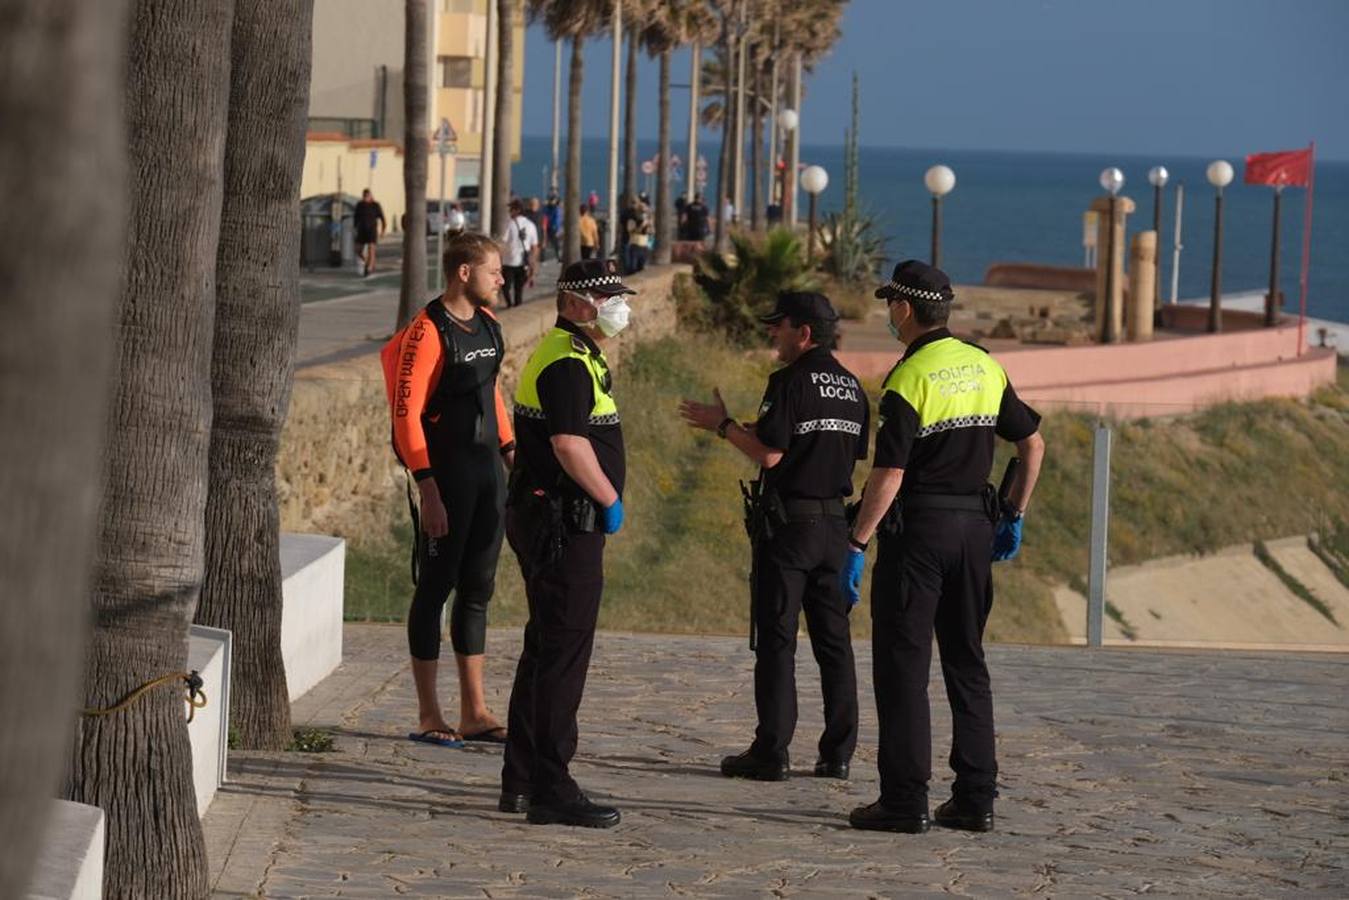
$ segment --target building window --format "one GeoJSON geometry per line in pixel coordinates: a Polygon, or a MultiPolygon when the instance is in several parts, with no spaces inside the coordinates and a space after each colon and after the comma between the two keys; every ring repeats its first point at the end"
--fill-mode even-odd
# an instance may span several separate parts
{"type": "Polygon", "coordinates": [[[440,70],[440,87],[445,88],[467,88],[472,86],[472,57],[442,56],[438,58],[440,70]]]}

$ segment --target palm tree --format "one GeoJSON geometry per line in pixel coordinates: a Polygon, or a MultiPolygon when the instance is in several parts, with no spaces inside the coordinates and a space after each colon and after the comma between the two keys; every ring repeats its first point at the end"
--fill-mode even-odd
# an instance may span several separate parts
{"type": "MultiPolygon", "coordinates": [[[[671,180],[670,89],[670,69],[672,52],[676,46],[708,34],[715,25],[703,0],[672,0],[662,6],[649,10],[640,37],[649,54],[658,56],[660,62],[659,89],[659,143],[655,231],[656,249],[653,260],[657,265],[670,263],[674,232],[673,195],[671,180]]],[[[696,161],[689,162],[691,176],[696,161]]]]}
{"type": "Polygon", "coordinates": [[[74,0],[23,0],[5,4],[6,27],[0,30],[0,60],[26,60],[0,78],[0,157],[0,196],[23,209],[43,211],[25,225],[24,239],[0,245],[0,282],[6,286],[0,314],[0,491],[8,512],[0,526],[0,545],[6,549],[0,579],[6,624],[0,631],[0,798],[0,897],[25,897],[52,807],[67,765],[88,635],[90,570],[97,534],[100,473],[114,353],[113,334],[125,227],[125,138],[121,91],[126,70],[126,4],[74,0]],[[52,141],[53,133],[76,137],[71,142],[52,141]],[[60,352],[54,352],[50,336],[60,336],[60,352]]]}
{"type": "Polygon", "coordinates": [[[68,798],[100,807],[107,817],[104,895],[111,897],[201,897],[208,891],[205,848],[194,797],[191,753],[185,724],[182,684],[175,676],[186,669],[188,627],[200,592],[203,567],[211,401],[211,364],[214,291],[229,91],[232,4],[198,0],[162,4],[156,0],[137,0],[132,7],[129,46],[137,50],[125,58],[127,146],[135,186],[127,219],[130,229],[118,327],[112,331],[118,356],[103,475],[104,486],[92,600],[94,628],[85,664],[84,706],[106,714],[87,714],[80,720],[69,772],[68,798]],[[167,676],[169,681],[113,712],[135,690],[167,676]]]}
{"type": "MultiPolygon", "coordinates": [[[[581,160],[581,93],[583,77],[583,48],[586,37],[603,32],[610,22],[615,0],[528,0],[530,21],[542,21],[551,40],[570,39],[572,43],[568,92],[568,124],[564,220],[564,265],[580,258],[580,241],[578,225],[581,190],[580,182],[581,160]]],[[[614,218],[612,209],[609,217],[614,218]]]]}
{"type": "Polygon", "coordinates": [[[403,173],[406,207],[401,281],[396,327],[401,328],[411,320],[422,300],[427,284],[426,235],[426,192],[428,172],[429,138],[426,127],[428,99],[427,47],[428,43],[428,16],[426,0],[405,0],[404,85],[405,124],[403,173]]]}
{"type": "Polygon", "coordinates": [[[628,42],[624,83],[623,174],[622,196],[626,199],[637,195],[637,173],[639,165],[636,134],[637,64],[638,46],[641,29],[637,23],[641,21],[633,6],[633,0],[626,0],[624,12],[632,24],[626,28],[628,42]]]}
{"type": "Polygon", "coordinates": [[[514,42],[515,29],[520,0],[488,0],[497,4],[498,51],[495,58],[496,78],[495,109],[491,159],[493,170],[491,185],[492,194],[490,198],[492,227],[498,237],[504,239],[508,232],[508,205],[512,194],[511,165],[514,137],[509,130],[513,123],[512,108],[514,93],[514,73],[516,48],[514,42]]]}
{"type": "Polygon", "coordinates": [[[206,566],[196,622],[233,632],[230,721],[242,749],[283,749],[290,741],[290,707],[281,644],[282,592],[275,468],[280,436],[291,393],[299,315],[299,234],[290,221],[297,204],[304,153],[311,50],[312,0],[235,0],[224,194],[216,269],[216,300],[211,368],[214,415],[211,429],[209,490],[206,508],[206,566]]]}

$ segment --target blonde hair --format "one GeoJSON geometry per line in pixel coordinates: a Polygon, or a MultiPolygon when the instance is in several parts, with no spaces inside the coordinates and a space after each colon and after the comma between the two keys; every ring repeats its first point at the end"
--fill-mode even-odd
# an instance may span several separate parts
{"type": "Polygon", "coordinates": [[[442,260],[443,270],[448,277],[463,264],[474,265],[483,263],[490,253],[500,253],[500,247],[494,239],[486,235],[467,232],[458,232],[447,237],[442,260]]]}

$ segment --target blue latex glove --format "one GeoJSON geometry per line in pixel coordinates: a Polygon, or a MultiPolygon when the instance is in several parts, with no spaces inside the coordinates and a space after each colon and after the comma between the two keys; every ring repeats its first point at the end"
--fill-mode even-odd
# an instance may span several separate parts
{"type": "Polygon", "coordinates": [[[850,545],[848,556],[840,573],[842,591],[848,602],[849,612],[861,599],[860,591],[865,562],[865,554],[850,545]]]}
{"type": "Polygon", "coordinates": [[[624,520],[624,507],[620,496],[612,505],[601,510],[600,517],[600,525],[602,533],[609,535],[619,532],[624,520]]]}
{"type": "Polygon", "coordinates": [[[995,528],[992,557],[992,561],[1005,561],[1013,559],[1017,556],[1022,542],[1022,535],[1023,519],[1019,515],[1014,517],[1004,514],[999,520],[995,528]]]}

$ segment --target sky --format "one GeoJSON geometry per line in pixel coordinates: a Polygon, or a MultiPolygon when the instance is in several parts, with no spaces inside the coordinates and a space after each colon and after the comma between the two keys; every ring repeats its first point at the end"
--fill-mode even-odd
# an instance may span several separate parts
{"type": "MultiPolygon", "coordinates": [[[[849,119],[850,82],[854,71],[860,79],[862,144],[919,148],[1215,156],[1300,147],[1315,139],[1319,159],[1349,159],[1349,0],[1000,0],[851,0],[843,18],[841,40],[805,79],[801,137],[806,144],[841,144],[849,119]]],[[[523,132],[527,135],[550,135],[554,49],[540,26],[527,29],[523,132]]],[[[587,42],[583,101],[584,135],[597,138],[608,134],[610,39],[602,36],[587,42]]],[[[654,140],[657,132],[657,62],[642,55],[638,71],[639,135],[654,140]]],[[[672,122],[676,144],[683,143],[688,121],[688,91],[672,90],[672,122]]],[[[675,54],[672,82],[687,86],[690,54],[675,54]]],[[[569,62],[569,46],[563,58],[563,79],[569,62]]]]}

